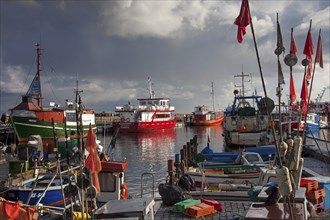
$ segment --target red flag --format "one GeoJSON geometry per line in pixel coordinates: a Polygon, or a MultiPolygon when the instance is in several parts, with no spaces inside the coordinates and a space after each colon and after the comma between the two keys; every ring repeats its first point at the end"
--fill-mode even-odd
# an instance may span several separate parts
{"type": "Polygon", "coordinates": [[[307,35],[303,52],[303,54],[305,54],[310,62],[312,61],[312,57],[314,48],[314,44],[312,38],[312,34],[311,36],[310,30],[307,35]]]}
{"type": "Polygon", "coordinates": [[[309,31],[307,35],[303,52],[307,57],[307,59],[309,62],[307,76],[307,80],[310,80],[312,75],[312,58],[314,47],[314,45],[310,31],[309,31]]]}
{"type": "Polygon", "coordinates": [[[242,2],[239,16],[236,18],[234,24],[238,25],[237,38],[238,42],[241,43],[243,42],[243,37],[246,33],[246,25],[247,27],[250,23],[250,14],[249,9],[248,0],[242,0],[242,2]]]}
{"type": "Polygon", "coordinates": [[[296,95],[294,83],[293,75],[291,72],[290,77],[290,95],[291,103],[293,103],[296,99],[296,95]]]}
{"type": "Polygon", "coordinates": [[[296,56],[297,52],[297,49],[293,35],[293,31],[291,31],[291,39],[290,50],[290,54],[295,54],[296,56]]]}
{"type": "Polygon", "coordinates": [[[98,178],[98,174],[102,169],[101,164],[97,151],[97,143],[96,143],[94,131],[93,131],[91,123],[90,122],[89,131],[86,140],[85,149],[90,153],[84,162],[84,164],[85,166],[90,168],[92,176],[91,178],[92,182],[92,183],[96,188],[98,193],[99,191],[100,193],[100,187],[98,178]]]}
{"type": "Polygon", "coordinates": [[[319,65],[323,70],[323,62],[322,47],[322,43],[321,34],[319,34],[318,42],[317,45],[317,49],[315,58],[315,62],[319,63],[319,65]]]}
{"type": "Polygon", "coordinates": [[[305,117],[307,114],[307,109],[308,93],[307,81],[304,77],[303,82],[303,83],[300,96],[302,104],[302,112],[305,117]]]}

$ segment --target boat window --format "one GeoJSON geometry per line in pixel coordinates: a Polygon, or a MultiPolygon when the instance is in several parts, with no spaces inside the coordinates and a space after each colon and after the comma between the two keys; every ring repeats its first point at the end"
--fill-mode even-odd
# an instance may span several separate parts
{"type": "Polygon", "coordinates": [[[76,122],[77,121],[76,118],[76,113],[72,112],[73,113],[68,113],[67,111],[66,116],[66,121],[69,122],[76,122]]]}
{"type": "Polygon", "coordinates": [[[102,170],[99,174],[99,179],[100,187],[101,191],[106,192],[115,192],[116,188],[116,176],[113,175],[113,174],[106,172],[102,172],[102,170]]]}
{"type": "Polygon", "coordinates": [[[11,116],[15,116],[30,117],[36,117],[35,113],[34,111],[22,110],[13,110],[11,114],[11,116]]]}
{"type": "Polygon", "coordinates": [[[248,154],[244,156],[246,157],[245,158],[251,163],[260,161],[259,157],[255,154],[248,154]]]}

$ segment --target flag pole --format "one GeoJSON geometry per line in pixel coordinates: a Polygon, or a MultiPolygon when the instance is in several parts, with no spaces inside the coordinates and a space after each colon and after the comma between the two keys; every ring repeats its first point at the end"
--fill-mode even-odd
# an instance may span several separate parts
{"type": "MultiPolygon", "coordinates": [[[[280,62],[279,55],[282,54],[283,50],[284,50],[282,38],[279,24],[278,13],[277,14],[277,47],[275,50],[275,54],[277,55],[278,69],[278,81],[277,94],[276,94],[278,97],[279,115],[279,127],[280,143],[284,142],[283,141],[283,135],[281,123],[282,122],[281,105],[281,100],[282,90],[281,83],[285,82],[284,81],[283,75],[280,62]],[[281,80],[280,78],[281,76],[281,80]]],[[[280,144],[279,145],[280,147],[280,144]]]]}
{"type": "MultiPolygon", "coordinates": [[[[249,4],[248,0],[247,3],[247,4],[250,22],[251,29],[253,37],[254,44],[257,58],[260,75],[262,82],[265,98],[268,98],[266,89],[265,84],[263,73],[261,65],[259,53],[254,30],[252,20],[249,4]]],[[[268,115],[271,121],[272,127],[271,125],[275,146],[276,147],[277,155],[280,155],[276,134],[274,123],[272,123],[273,122],[274,122],[271,112],[269,112],[267,106],[267,102],[265,102],[266,107],[268,115]]],[[[279,167],[281,167],[283,166],[282,162],[281,157],[278,157],[279,167]]]]}
{"type": "MultiPolygon", "coordinates": [[[[310,87],[308,99],[307,106],[308,107],[310,103],[310,99],[312,91],[313,82],[315,70],[315,68],[317,60],[315,58],[314,61],[313,72],[310,85],[310,87]]],[[[307,120],[305,116],[304,125],[305,123],[304,130],[304,134],[306,131],[306,122],[307,120]]],[[[321,32],[321,28],[319,31],[319,36],[318,41],[320,40],[321,32]]],[[[307,107],[307,112],[306,114],[308,113],[308,109],[307,107]]],[[[318,50],[316,53],[317,55],[318,50]]],[[[319,49],[318,47],[317,50],[319,49]]],[[[319,45],[319,42],[318,43],[319,45]]]]}
{"type": "MultiPolygon", "coordinates": [[[[303,105],[304,100],[303,103],[301,100],[300,107],[300,108],[298,120],[298,128],[297,137],[299,137],[299,133],[300,129],[302,114],[302,110],[304,103],[303,105]]],[[[309,62],[306,54],[305,63],[303,59],[302,64],[305,66],[304,71],[304,75],[303,80],[304,80],[307,81],[306,77],[307,73],[307,67],[309,64],[309,62]]],[[[308,108],[308,102],[306,107],[307,109],[306,111],[306,115],[304,121],[304,126],[302,132],[302,139],[304,142],[306,127],[306,119],[308,108]]],[[[312,19],[311,19],[308,33],[310,33],[312,25],[312,19]]],[[[303,81],[303,86],[306,82],[303,81]]],[[[302,89],[304,89],[303,87],[302,89]]]]}

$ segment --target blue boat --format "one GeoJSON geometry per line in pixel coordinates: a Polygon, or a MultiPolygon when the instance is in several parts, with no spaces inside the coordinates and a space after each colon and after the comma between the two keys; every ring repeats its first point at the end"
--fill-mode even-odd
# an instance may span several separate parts
{"type": "Polygon", "coordinates": [[[35,205],[40,204],[50,206],[60,207],[64,207],[63,202],[64,200],[66,204],[65,206],[69,204],[68,198],[63,198],[62,189],[69,184],[68,178],[64,176],[61,180],[58,176],[56,177],[46,175],[48,176],[43,176],[37,179],[36,178],[28,180],[24,182],[20,185],[11,187],[6,193],[4,197],[10,201],[20,201],[24,204],[31,205],[35,205]],[[60,185],[62,181],[62,186],[60,185]]]}
{"type": "MultiPolygon", "coordinates": [[[[225,152],[213,152],[213,150],[211,150],[208,144],[201,152],[201,153],[205,158],[206,161],[218,162],[227,163],[234,163],[240,154],[240,152],[239,151],[225,152]]],[[[258,153],[264,162],[271,160],[274,160],[274,158],[276,154],[276,149],[275,145],[264,145],[266,146],[250,147],[246,147],[243,151],[245,152],[249,152],[258,153]]]]}

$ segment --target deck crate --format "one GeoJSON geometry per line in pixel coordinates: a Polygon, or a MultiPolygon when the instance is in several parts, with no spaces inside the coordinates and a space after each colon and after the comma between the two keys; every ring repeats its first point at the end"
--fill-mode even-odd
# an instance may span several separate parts
{"type": "Polygon", "coordinates": [[[216,211],[214,207],[214,206],[203,203],[199,204],[193,205],[184,210],[186,211],[184,213],[184,214],[191,217],[196,218],[202,217],[205,216],[214,214],[216,211]]]}
{"type": "Polygon", "coordinates": [[[220,212],[223,211],[222,205],[221,202],[217,201],[213,199],[205,199],[201,198],[201,200],[200,198],[201,202],[206,204],[211,205],[218,211],[220,212]]]}
{"type": "Polygon", "coordinates": [[[323,189],[317,189],[319,190],[315,190],[311,192],[306,192],[306,196],[307,200],[311,202],[311,203],[315,205],[316,204],[318,204],[324,201],[325,195],[325,190],[323,189]]]}
{"type": "Polygon", "coordinates": [[[306,188],[306,193],[308,193],[318,189],[318,181],[309,179],[304,179],[302,178],[300,182],[300,187],[302,187],[306,188]]]}
{"type": "Polygon", "coordinates": [[[330,211],[330,183],[325,183],[324,186],[325,193],[324,204],[324,210],[326,211],[330,211]]]}
{"type": "Polygon", "coordinates": [[[172,209],[173,212],[179,212],[184,213],[185,209],[193,205],[200,204],[201,202],[198,198],[198,200],[191,199],[187,199],[185,200],[184,200],[180,202],[176,203],[172,209]]]}

